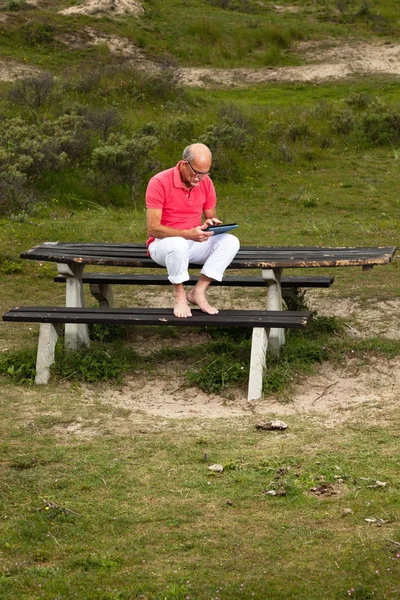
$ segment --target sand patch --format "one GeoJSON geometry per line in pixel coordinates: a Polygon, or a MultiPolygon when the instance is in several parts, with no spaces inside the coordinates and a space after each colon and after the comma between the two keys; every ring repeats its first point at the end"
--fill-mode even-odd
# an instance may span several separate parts
{"type": "Polygon", "coordinates": [[[133,16],[138,17],[144,14],[144,9],[141,3],[135,0],[85,0],[82,4],[62,10],[60,13],[66,15],[77,14],[92,15],[98,17],[107,15],[110,16],[133,16]]]}
{"type": "Polygon", "coordinates": [[[139,374],[126,380],[118,389],[111,386],[104,387],[101,391],[93,388],[84,388],[83,395],[86,401],[97,402],[131,411],[127,419],[139,422],[149,416],[166,419],[194,418],[204,420],[247,416],[263,420],[286,417],[292,415],[306,415],[322,423],[327,427],[333,427],[345,421],[356,421],[362,413],[364,419],[381,422],[387,419],[391,409],[398,403],[400,392],[400,358],[387,361],[379,358],[372,358],[367,366],[356,358],[347,362],[345,366],[334,367],[328,364],[320,366],[316,375],[305,378],[295,386],[290,402],[284,404],[272,397],[250,402],[246,400],[247,389],[237,390],[227,398],[213,394],[206,394],[195,388],[188,387],[183,377],[177,373],[158,372],[155,376],[139,374]]]}
{"type": "Polygon", "coordinates": [[[186,85],[203,87],[214,86],[224,86],[237,87],[265,83],[271,81],[294,82],[320,82],[328,80],[336,80],[362,74],[381,74],[400,75],[400,44],[394,44],[357,42],[359,41],[340,43],[326,42],[310,42],[299,44],[297,48],[298,53],[311,64],[294,67],[282,67],[258,69],[240,68],[229,69],[185,68],[181,69],[182,83],[186,85]]]}
{"type": "Polygon", "coordinates": [[[86,27],[78,31],[73,31],[60,35],[57,39],[72,49],[80,49],[103,44],[108,47],[110,54],[118,58],[124,59],[125,63],[140,70],[153,71],[157,69],[156,65],[146,57],[145,53],[137,47],[135,43],[128,39],[115,35],[99,32],[95,29],[90,27],[86,27]]]}
{"type": "Polygon", "coordinates": [[[400,331],[398,327],[400,312],[400,299],[393,299],[385,301],[377,301],[372,299],[368,301],[364,301],[361,306],[360,301],[356,298],[352,299],[348,298],[336,298],[331,295],[324,295],[318,290],[309,290],[306,297],[307,303],[311,310],[315,310],[319,315],[330,316],[334,316],[346,319],[351,333],[356,337],[363,338],[377,336],[394,339],[400,339],[400,331]]]}
{"type": "Polygon", "coordinates": [[[36,68],[23,63],[19,63],[15,61],[9,60],[0,60],[0,82],[12,82],[20,78],[28,77],[34,75],[38,75],[40,72],[40,70],[36,68]]]}

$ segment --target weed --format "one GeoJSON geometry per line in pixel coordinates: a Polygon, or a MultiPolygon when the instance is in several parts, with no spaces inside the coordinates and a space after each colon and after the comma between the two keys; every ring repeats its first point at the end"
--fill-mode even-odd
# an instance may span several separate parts
{"type": "Polygon", "coordinates": [[[70,352],[59,349],[56,354],[56,361],[53,366],[53,370],[57,375],[63,379],[81,381],[92,383],[109,380],[119,380],[124,371],[126,371],[129,365],[127,356],[115,351],[111,348],[106,349],[103,345],[99,346],[93,344],[91,348],[74,352],[70,352]]]}
{"type": "Polygon", "coordinates": [[[90,339],[96,342],[109,343],[115,341],[119,339],[123,339],[126,333],[127,329],[124,325],[112,324],[111,325],[105,324],[94,324],[89,324],[89,335],[90,339]]]}
{"type": "Polygon", "coordinates": [[[23,265],[22,261],[18,260],[5,260],[1,265],[1,271],[5,273],[6,274],[14,274],[23,272],[23,265]]]}
{"type": "Polygon", "coordinates": [[[33,350],[22,350],[24,351],[3,352],[0,356],[0,375],[11,379],[14,383],[21,384],[29,384],[34,381],[36,370],[36,352],[33,350]]]}

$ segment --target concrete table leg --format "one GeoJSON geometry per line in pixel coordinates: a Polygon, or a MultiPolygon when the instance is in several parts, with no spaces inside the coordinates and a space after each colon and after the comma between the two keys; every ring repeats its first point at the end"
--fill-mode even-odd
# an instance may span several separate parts
{"type": "Polygon", "coordinates": [[[90,291],[93,296],[98,300],[100,308],[110,308],[114,307],[114,303],[112,285],[110,284],[100,283],[102,284],[90,284],[90,291]]]}
{"type": "MultiPolygon", "coordinates": [[[[57,264],[58,272],[62,275],[66,277],[66,307],[76,307],[80,308],[84,307],[84,297],[82,279],[84,265],[78,263],[74,263],[70,265],[64,264],[57,264]]],[[[87,324],[65,324],[65,347],[72,350],[76,350],[83,346],[89,346],[90,344],[87,324]]]]}
{"type": "Polygon", "coordinates": [[[55,355],[55,348],[61,328],[61,324],[41,323],[40,330],[37,355],[35,384],[46,385],[50,378],[50,366],[54,363],[55,355]]]}
{"type": "MultiPolygon", "coordinates": [[[[267,286],[267,293],[266,310],[282,310],[282,295],[281,284],[282,268],[278,268],[274,269],[262,269],[262,276],[267,286]]],[[[273,355],[278,356],[279,354],[280,348],[285,342],[285,338],[284,329],[275,328],[271,328],[269,332],[268,341],[268,348],[273,355]]]]}
{"type": "Polygon", "coordinates": [[[266,353],[268,345],[268,330],[264,328],[254,328],[252,334],[252,340],[250,364],[250,368],[248,390],[248,401],[260,399],[262,395],[263,373],[266,366],[266,353]]]}

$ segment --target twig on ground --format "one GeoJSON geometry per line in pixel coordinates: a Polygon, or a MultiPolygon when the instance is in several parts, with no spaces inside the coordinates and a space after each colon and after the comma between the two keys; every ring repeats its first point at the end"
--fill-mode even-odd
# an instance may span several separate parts
{"type": "Polygon", "coordinates": [[[394,544],[398,546],[400,546],[400,542],[395,541],[388,538],[388,542],[389,541],[394,544]]]}
{"type": "Polygon", "coordinates": [[[73,514],[79,516],[83,516],[79,513],[61,506],[51,501],[44,499],[43,500],[47,508],[51,509],[58,510],[65,513],[66,514],[73,514]]]}
{"type": "Polygon", "coordinates": [[[326,394],[327,390],[337,384],[338,383],[337,381],[327,386],[323,391],[312,403],[313,406],[315,403],[316,402],[326,394]]]}

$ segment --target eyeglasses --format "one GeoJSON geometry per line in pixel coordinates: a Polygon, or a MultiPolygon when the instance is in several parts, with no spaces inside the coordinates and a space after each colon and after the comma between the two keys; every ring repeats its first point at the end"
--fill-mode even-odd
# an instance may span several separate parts
{"type": "Polygon", "coordinates": [[[211,170],[207,172],[202,172],[195,170],[189,161],[186,161],[187,163],[190,167],[194,175],[195,175],[200,178],[204,177],[205,176],[210,174],[211,170]]]}

